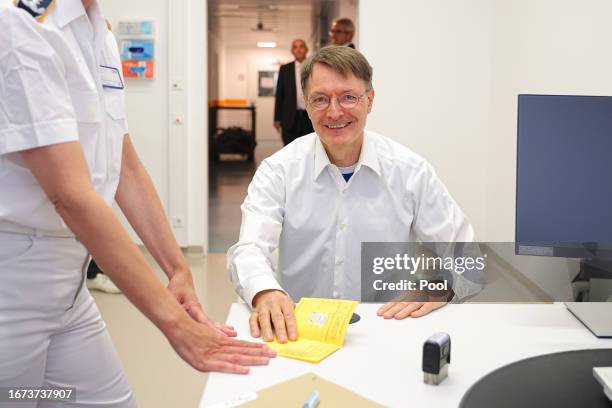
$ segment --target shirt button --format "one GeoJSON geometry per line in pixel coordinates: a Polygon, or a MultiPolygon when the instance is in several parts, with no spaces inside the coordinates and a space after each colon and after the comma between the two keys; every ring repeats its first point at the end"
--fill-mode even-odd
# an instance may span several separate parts
{"type": "Polygon", "coordinates": [[[337,258],[336,261],[336,265],[338,265],[338,266],[343,264],[343,259],[341,258],[337,258]]]}
{"type": "Polygon", "coordinates": [[[333,294],[333,298],[337,298],[336,299],[340,297],[340,294],[336,291],[334,289],[333,294]]]}
{"type": "Polygon", "coordinates": [[[342,231],[346,228],[346,224],[342,223],[339,225],[339,229],[342,231]]]}

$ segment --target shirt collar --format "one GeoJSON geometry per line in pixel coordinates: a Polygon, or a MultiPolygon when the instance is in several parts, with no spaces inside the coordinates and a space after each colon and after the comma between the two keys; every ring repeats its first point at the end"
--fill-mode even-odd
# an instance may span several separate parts
{"type": "Polygon", "coordinates": [[[75,21],[83,17],[88,18],[93,30],[94,46],[94,52],[99,53],[103,47],[106,39],[106,35],[108,28],[98,1],[94,0],[90,6],[88,14],[80,0],[65,0],[56,2],[56,21],[59,28],[62,28],[75,21]]]}
{"type": "Polygon", "coordinates": [[[372,136],[368,135],[369,132],[364,130],[364,140],[359,159],[358,164],[370,167],[379,177],[381,173],[380,170],[380,166],[377,153],[376,151],[375,140],[372,136]]]}
{"type": "MultiPolygon", "coordinates": [[[[85,8],[80,0],[65,0],[61,1],[57,1],[55,7],[54,13],[56,17],[57,25],[61,28],[67,25],[71,22],[87,14],[85,8]]],[[[97,6],[97,2],[93,3],[97,6]]]]}
{"type": "MultiPolygon", "coordinates": [[[[373,138],[369,136],[367,131],[364,130],[364,138],[360,156],[355,168],[355,172],[362,166],[366,166],[372,169],[376,174],[380,176],[380,167],[373,138]]],[[[315,181],[327,166],[331,164],[323,145],[318,135],[315,139],[314,166],[314,172],[313,174],[315,181]]]]}
{"type": "Polygon", "coordinates": [[[314,179],[316,180],[322,172],[327,166],[331,164],[321,141],[317,134],[315,140],[314,165],[314,179]]]}
{"type": "Polygon", "coordinates": [[[89,18],[93,27],[94,31],[94,38],[95,50],[98,54],[101,51],[105,43],[107,34],[109,28],[101,9],[98,0],[93,0],[89,10],[89,18]]]}

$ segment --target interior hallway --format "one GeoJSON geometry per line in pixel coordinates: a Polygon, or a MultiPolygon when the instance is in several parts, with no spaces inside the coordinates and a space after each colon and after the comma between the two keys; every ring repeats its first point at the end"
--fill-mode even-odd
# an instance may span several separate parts
{"type": "Polygon", "coordinates": [[[209,253],[225,253],[230,246],[236,243],[239,235],[241,216],[240,206],[246,196],[248,186],[254,174],[257,167],[264,159],[283,147],[279,134],[278,139],[261,139],[257,141],[257,146],[255,150],[255,162],[248,162],[238,155],[222,155],[220,161],[211,165],[209,169],[209,253]]]}

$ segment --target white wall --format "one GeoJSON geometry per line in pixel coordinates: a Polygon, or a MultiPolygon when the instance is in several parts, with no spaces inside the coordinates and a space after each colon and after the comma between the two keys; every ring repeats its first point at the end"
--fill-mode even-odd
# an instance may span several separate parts
{"type": "MultiPolygon", "coordinates": [[[[612,2],[601,0],[574,1],[570,0],[440,0],[435,2],[423,0],[388,0],[384,2],[360,1],[360,48],[374,67],[375,103],[368,127],[398,140],[430,160],[449,189],[474,224],[480,241],[514,241],[517,98],[518,93],[612,95],[612,55],[610,51],[612,2]]],[[[533,257],[517,257],[499,250],[500,255],[553,297],[560,299],[571,297],[569,283],[578,270],[578,263],[570,260],[546,260],[533,257]]]]}
{"type": "Polygon", "coordinates": [[[406,145],[429,160],[476,227],[479,237],[484,240],[487,230],[485,184],[487,163],[490,95],[492,91],[491,32],[492,28],[490,0],[462,1],[410,1],[390,0],[382,4],[369,1],[360,1],[360,50],[366,55],[374,69],[374,86],[376,93],[373,111],[369,118],[368,128],[385,134],[406,145]]]}
{"type": "Polygon", "coordinates": [[[481,241],[513,241],[514,237],[516,107],[517,93],[612,94],[612,55],[610,51],[612,2],[601,0],[574,1],[568,0],[440,0],[435,2],[423,0],[388,0],[384,2],[360,1],[360,48],[374,67],[374,83],[377,94],[368,127],[386,134],[410,147],[430,160],[456,199],[473,222],[481,241]]]}
{"type": "Polygon", "coordinates": [[[211,101],[220,99],[220,94],[221,82],[220,78],[221,72],[225,69],[221,65],[225,59],[225,46],[221,38],[213,32],[208,31],[208,62],[207,66],[208,72],[208,100],[211,101]]]}
{"type": "Polygon", "coordinates": [[[578,2],[570,0],[521,0],[509,2],[497,0],[493,9],[495,47],[492,56],[494,85],[491,97],[491,123],[489,138],[491,148],[489,152],[487,200],[490,240],[514,238],[516,140],[517,94],[522,93],[605,95],[612,95],[612,53],[610,47],[612,28],[608,16],[612,15],[612,2],[605,0],[589,0],[578,2]]]}
{"type": "MultiPolygon", "coordinates": [[[[207,143],[206,134],[207,112],[205,108],[206,88],[206,3],[198,0],[156,0],[152,1],[136,0],[128,2],[117,0],[102,0],[101,5],[116,32],[119,21],[146,18],[155,20],[155,80],[127,80],[126,89],[127,113],[132,140],[159,193],[163,205],[172,223],[174,232],[181,246],[206,246],[207,228],[207,169],[205,165],[207,143]],[[183,84],[183,90],[171,91],[171,83],[177,80],[183,84]],[[184,121],[178,126],[172,122],[178,114],[184,121]],[[182,221],[183,227],[176,222],[182,221]]],[[[132,231],[135,242],[140,242],[132,231]]]]}

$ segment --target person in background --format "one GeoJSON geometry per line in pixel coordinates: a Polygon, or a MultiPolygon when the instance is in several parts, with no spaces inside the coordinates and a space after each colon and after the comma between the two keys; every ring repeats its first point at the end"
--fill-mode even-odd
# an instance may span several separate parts
{"type": "MultiPolygon", "coordinates": [[[[214,322],[206,316],[198,300],[187,263],[171,232],[156,191],[132,144],[125,121],[123,80],[116,40],[103,16],[97,0],[0,1],[0,158],[0,387],[76,387],[76,402],[79,406],[125,408],[134,407],[136,403],[99,311],[91,295],[84,287],[85,273],[91,254],[136,307],[160,329],[180,357],[197,370],[247,373],[249,365],[267,364],[274,353],[267,346],[233,339],[236,333],[231,327],[214,322]],[[114,199],[170,280],[167,288],[158,280],[140,250],[132,241],[111,209],[114,199]]],[[[37,401],[27,402],[18,401],[8,407],[37,407],[37,401]]],[[[58,403],[52,406],[74,405],[58,403]]]]}
{"type": "Polygon", "coordinates": [[[300,39],[295,39],[292,43],[291,51],[295,59],[293,62],[281,66],[278,77],[275,99],[274,126],[277,131],[281,131],[282,140],[285,146],[297,138],[310,133],[314,131],[312,124],[305,109],[304,100],[300,83],[300,71],[302,64],[308,52],[307,46],[304,40],[300,39]]]}
{"type": "Polygon", "coordinates": [[[331,39],[331,44],[336,45],[343,46],[347,46],[351,48],[356,48],[352,41],[354,36],[355,30],[354,24],[352,20],[348,18],[340,18],[333,21],[330,31],[331,39]]]}
{"type": "MultiPolygon", "coordinates": [[[[346,46],[327,46],[318,51],[304,62],[301,79],[305,103],[316,133],[304,136],[264,160],[256,171],[241,208],[242,218],[239,241],[228,250],[228,272],[237,292],[252,309],[250,329],[252,335],[270,341],[276,336],[280,343],[296,339],[297,331],[293,303],[304,297],[315,297],[359,300],[361,296],[361,243],[369,242],[473,242],[474,229],[429,163],[406,147],[385,136],[364,129],[367,118],[372,109],[375,95],[372,82],[372,67],[360,52],[346,46]],[[273,254],[278,248],[278,269],[273,271],[273,254]]],[[[453,290],[444,301],[429,297],[424,301],[388,302],[378,310],[378,315],[389,320],[423,316],[444,305],[445,301],[465,299],[480,287],[459,276],[453,283],[453,290]]],[[[398,112],[403,108],[398,101],[398,112]]]]}

